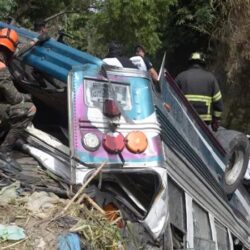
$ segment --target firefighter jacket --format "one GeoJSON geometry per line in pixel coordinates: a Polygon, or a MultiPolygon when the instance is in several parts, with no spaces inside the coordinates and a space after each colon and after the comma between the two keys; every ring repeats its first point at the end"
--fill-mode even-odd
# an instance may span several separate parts
{"type": "Polygon", "coordinates": [[[202,120],[209,123],[215,117],[220,120],[222,114],[223,108],[222,96],[219,87],[218,83],[214,75],[203,68],[199,65],[193,65],[192,67],[185,71],[181,73],[176,77],[176,81],[178,85],[184,94],[187,99],[193,106],[200,116],[202,120]]]}

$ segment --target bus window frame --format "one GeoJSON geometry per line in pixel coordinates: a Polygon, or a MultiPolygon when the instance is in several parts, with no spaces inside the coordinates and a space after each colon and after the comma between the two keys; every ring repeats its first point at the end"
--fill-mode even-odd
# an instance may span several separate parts
{"type": "Polygon", "coordinates": [[[234,250],[234,246],[233,239],[231,231],[227,228],[229,241],[230,250],[234,250]]]}
{"type": "Polygon", "coordinates": [[[214,250],[218,250],[217,235],[215,224],[215,218],[212,214],[208,212],[210,226],[212,237],[212,239],[215,243],[215,245],[216,249],[214,250]]]}
{"type": "MultiPolygon", "coordinates": [[[[169,198],[170,200],[173,196],[173,189],[171,192],[171,185],[174,190],[174,194],[176,195],[176,190],[178,194],[178,198],[181,198],[182,202],[182,212],[181,210],[182,215],[182,219],[181,224],[183,225],[180,225],[180,223],[175,223],[175,220],[172,220],[171,215],[175,215],[171,213],[173,211],[169,206],[170,219],[170,223],[178,230],[184,234],[182,235],[186,235],[186,227],[187,229],[186,222],[186,217],[187,219],[186,212],[185,195],[185,191],[169,176],[168,177],[168,182],[169,194],[169,198]]],[[[174,209],[175,213],[176,211],[174,209]]]]}
{"type": "MultiPolygon", "coordinates": [[[[226,233],[227,237],[228,245],[229,249],[225,249],[228,250],[232,249],[230,239],[229,229],[224,225],[219,220],[215,218],[214,225],[215,223],[216,236],[218,236],[218,230],[217,232],[216,225],[217,223],[217,228],[218,228],[222,227],[221,228],[226,230],[227,234],[226,233]]],[[[217,243],[216,241],[217,249],[219,249],[218,244],[218,237],[217,238],[217,243]]]]}
{"type": "Polygon", "coordinates": [[[193,218],[193,209],[192,205],[193,203],[193,199],[190,195],[185,192],[185,197],[186,215],[186,238],[185,242],[187,245],[187,247],[192,248],[190,249],[194,248],[194,235],[193,218]]]}
{"type": "MultiPolygon", "coordinates": [[[[199,200],[193,198],[177,181],[170,176],[167,178],[171,178],[171,179],[175,184],[179,188],[184,192],[184,198],[186,222],[186,234],[184,231],[184,236],[183,240],[185,249],[194,249],[194,227],[193,222],[194,218],[193,213],[193,202],[194,202],[207,213],[208,217],[209,226],[211,231],[212,240],[215,244],[215,250],[218,250],[218,243],[217,232],[215,224],[215,220],[216,221],[220,224],[226,229],[227,233],[229,250],[234,250],[234,242],[233,237],[237,237],[230,231],[230,229],[226,226],[216,217],[203,206],[199,200]]],[[[241,249],[245,249],[243,244],[241,249]]]]}
{"type": "MultiPolygon", "coordinates": [[[[214,241],[216,249],[214,250],[218,250],[218,244],[217,233],[215,225],[215,220],[217,220],[222,226],[226,228],[229,242],[229,250],[233,250],[233,242],[232,235],[229,229],[219,221],[197,201],[191,197],[188,193],[183,190],[185,194],[185,198],[186,216],[186,227],[185,243],[185,247],[188,249],[193,249],[194,247],[194,227],[193,223],[194,218],[193,213],[193,202],[194,202],[199,206],[207,213],[208,217],[209,226],[211,231],[212,241],[214,241]]],[[[181,188],[177,183],[176,184],[181,188]]]]}

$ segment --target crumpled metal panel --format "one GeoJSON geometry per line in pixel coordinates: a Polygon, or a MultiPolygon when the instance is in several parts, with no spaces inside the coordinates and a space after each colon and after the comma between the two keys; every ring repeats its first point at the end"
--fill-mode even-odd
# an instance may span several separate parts
{"type": "Polygon", "coordinates": [[[167,186],[167,173],[166,169],[157,168],[153,169],[161,176],[162,184],[162,188],[161,190],[156,197],[148,214],[144,221],[142,221],[142,222],[149,231],[154,239],[157,239],[164,233],[167,223],[169,223],[169,219],[168,200],[169,200],[167,186]]]}

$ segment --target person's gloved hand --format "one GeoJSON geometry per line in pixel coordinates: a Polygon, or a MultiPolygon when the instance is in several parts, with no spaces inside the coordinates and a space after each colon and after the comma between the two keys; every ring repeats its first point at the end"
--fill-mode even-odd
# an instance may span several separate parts
{"type": "Polygon", "coordinates": [[[216,132],[217,132],[218,129],[220,125],[220,120],[218,118],[214,117],[213,117],[211,125],[213,131],[216,132]]]}

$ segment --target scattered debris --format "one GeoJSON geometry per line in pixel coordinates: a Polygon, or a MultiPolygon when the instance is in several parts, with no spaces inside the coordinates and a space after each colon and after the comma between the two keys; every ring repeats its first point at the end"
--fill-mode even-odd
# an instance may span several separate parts
{"type": "Polygon", "coordinates": [[[81,250],[81,243],[80,239],[78,235],[73,233],[66,233],[68,234],[61,235],[59,236],[58,241],[58,249],[61,250],[81,250]]]}
{"type": "Polygon", "coordinates": [[[28,197],[27,200],[27,209],[32,212],[32,214],[39,217],[40,218],[47,218],[51,216],[51,214],[57,205],[61,206],[63,202],[60,199],[60,198],[53,193],[48,193],[43,191],[41,192],[35,192],[28,197]]]}
{"type": "Polygon", "coordinates": [[[26,237],[24,231],[24,229],[15,225],[6,225],[0,224],[0,239],[4,240],[21,240],[25,238],[26,237]]]}
{"type": "Polygon", "coordinates": [[[86,243],[84,245],[90,246],[94,249],[103,249],[103,246],[105,246],[105,249],[120,249],[123,242],[120,229],[115,225],[111,223],[104,215],[98,212],[92,208],[90,209],[84,206],[78,204],[74,204],[68,212],[72,215],[74,215],[79,218],[77,223],[71,227],[70,232],[78,233],[80,235],[84,238],[86,243]]]}
{"type": "Polygon", "coordinates": [[[95,177],[99,174],[102,169],[106,164],[106,162],[103,162],[90,177],[82,186],[75,195],[70,201],[67,205],[62,211],[60,215],[64,214],[67,210],[80,195],[82,194],[82,197],[81,195],[80,200],[81,202],[81,200],[85,194],[83,194],[82,193],[85,189],[95,177]]]}
{"type": "MultiPolygon", "coordinates": [[[[0,201],[5,201],[0,204],[0,222],[3,228],[3,238],[0,233],[0,249],[48,250],[61,249],[77,250],[82,248],[87,249],[99,249],[124,250],[124,243],[122,237],[120,228],[117,226],[116,221],[111,221],[109,213],[102,208],[91,198],[84,192],[86,188],[94,178],[96,178],[106,164],[104,163],[99,167],[95,171],[71,199],[65,199],[65,196],[58,196],[51,192],[39,191],[39,187],[43,187],[41,181],[38,184],[28,188],[21,180],[13,183],[10,185],[0,189],[0,201]],[[8,226],[20,230],[20,237],[7,237],[6,230],[8,226]],[[8,241],[14,239],[19,240],[13,244],[8,241]],[[65,243],[69,248],[64,247],[65,243]]],[[[58,189],[61,187],[54,185],[51,179],[47,182],[51,185],[49,189],[54,188],[58,189]]],[[[31,174],[30,180],[33,178],[31,174]]],[[[45,176],[41,179],[45,180],[45,176]]]]}
{"type": "Polygon", "coordinates": [[[16,199],[18,195],[17,193],[17,189],[20,188],[20,182],[16,181],[18,182],[15,182],[8,186],[4,187],[1,189],[0,190],[0,205],[5,205],[11,202],[11,201],[16,199]]]}

